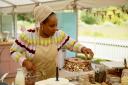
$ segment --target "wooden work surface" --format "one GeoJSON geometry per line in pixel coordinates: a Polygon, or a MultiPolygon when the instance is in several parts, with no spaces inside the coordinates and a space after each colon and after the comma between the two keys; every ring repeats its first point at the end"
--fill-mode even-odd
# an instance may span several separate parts
{"type": "MultiPolygon", "coordinates": [[[[15,78],[13,77],[9,77],[11,78],[6,78],[5,81],[7,83],[10,85],[12,85],[13,81],[14,83],[15,78]]],[[[65,71],[63,70],[58,71],[60,72],[60,76],[62,77],[63,76],[68,76],[70,74],[65,73],[65,71]]],[[[78,82],[76,81],[71,82],[74,83],[76,85],[78,85],[78,82]]],[[[90,84],[93,85],[102,85],[98,83],[94,84],[90,84]]],[[[92,72],[91,70],[90,72],[92,72]]],[[[87,73],[89,73],[88,71],[87,73]]],[[[72,75],[70,75],[70,76],[71,76],[72,75]]]]}

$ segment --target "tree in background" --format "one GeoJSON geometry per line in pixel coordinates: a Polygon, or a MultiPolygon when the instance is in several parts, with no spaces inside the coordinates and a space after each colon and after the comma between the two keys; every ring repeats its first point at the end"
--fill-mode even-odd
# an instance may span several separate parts
{"type": "Polygon", "coordinates": [[[35,21],[32,14],[30,13],[21,13],[23,14],[18,14],[17,18],[20,22],[20,20],[23,21],[27,21],[31,23],[34,23],[35,21]]]}
{"type": "Polygon", "coordinates": [[[22,14],[18,14],[17,17],[17,25],[19,32],[22,31],[23,31],[30,28],[34,26],[35,21],[32,14],[30,13],[20,13],[22,14]]]}
{"type": "Polygon", "coordinates": [[[86,11],[82,11],[81,14],[81,21],[87,24],[101,24],[105,22],[112,22],[114,24],[118,24],[119,25],[123,22],[128,21],[128,7],[126,4],[125,6],[119,7],[115,7],[101,8],[97,9],[99,8],[95,9],[97,8],[91,9],[87,9],[86,11]]]}

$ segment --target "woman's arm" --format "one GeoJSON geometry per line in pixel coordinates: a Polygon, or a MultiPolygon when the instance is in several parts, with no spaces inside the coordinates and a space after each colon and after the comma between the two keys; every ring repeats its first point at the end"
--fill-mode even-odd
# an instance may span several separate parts
{"type": "Polygon", "coordinates": [[[15,41],[10,49],[11,56],[14,61],[17,62],[22,66],[23,61],[26,59],[26,54],[25,56],[26,52],[25,54],[26,50],[21,46],[24,45],[22,46],[26,45],[23,39],[23,35],[25,34],[21,34],[15,41]]]}
{"type": "Polygon", "coordinates": [[[73,39],[65,33],[62,31],[60,31],[63,36],[65,36],[63,42],[62,48],[68,49],[68,50],[81,53],[85,54],[85,56],[88,56],[86,57],[90,59],[93,58],[93,54],[94,55],[91,49],[84,46],[78,42],[73,39]]]}
{"type": "Polygon", "coordinates": [[[33,64],[30,60],[28,60],[26,56],[27,56],[27,51],[32,52],[30,53],[34,52],[32,49],[28,48],[28,41],[27,43],[28,39],[28,35],[30,35],[26,33],[22,33],[15,41],[10,50],[12,59],[17,62],[22,66],[26,68],[28,70],[33,70],[34,72],[35,68],[33,64]]]}

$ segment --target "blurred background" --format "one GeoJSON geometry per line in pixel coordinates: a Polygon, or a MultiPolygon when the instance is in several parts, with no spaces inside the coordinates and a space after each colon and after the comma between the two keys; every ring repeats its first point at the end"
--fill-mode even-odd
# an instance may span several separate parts
{"type": "MultiPolygon", "coordinates": [[[[123,61],[125,57],[128,61],[128,1],[126,0],[0,0],[0,69],[6,69],[1,71],[1,74],[3,74],[5,70],[11,70],[13,74],[14,70],[16,69],[11,67],[17,67],[18,65],[11,60],[9,50],[14,40],[18,35],[26,30],[34,27],[35,25],[35,21],[32,14],[33,10],[34,7],[40,4],[45,4],[53,8],[53,9],[56,13],[58,18],[58,28],[64,31],[72,37],[87,47],[91,48],[94,52],[95,55],[94,58],[107,59],[115,61],[123,61]],[[7,69],[4,68],[3,65],[7,65],[7,69]]],[[[63,51],[67,58],[68,57],[75,57],[76,55],[75,53],[67,51],[63,51]]]]}

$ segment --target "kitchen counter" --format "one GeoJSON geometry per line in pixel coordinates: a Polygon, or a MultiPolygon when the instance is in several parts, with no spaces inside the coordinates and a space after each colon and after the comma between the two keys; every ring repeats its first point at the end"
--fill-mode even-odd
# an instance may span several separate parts
{"type": "Polygon", "coordinates": [[[13,44],[12,40],[11,42],[0,42],[0,46],[8,45],[12,45],[13,44]]]}
{"type": "Polygon", "coordinates": [[[0,42],[0,77],[4,74],[9,72],[8,78],[9,77],[14,77],[15,73],[16,75],[16,70],[19,66],[19,64],[15,63],[12,59],[10,55],[10,47],[12,46],[13,42],[0,42]]]}
{"type": "MultiPolygon", "coordinates": [[[[7,83],[10,85],[12,85],[13,82],[14,84],[15,77],[9,77],[11,78],[6,78],[5,81],[7,83]]],[[[64,75],[68,76],[70,74],[65,73],[65,71],[64,70],[60,70],[59,73],[59,75],[62,77],[66,77],[64,75]]],[[[76,81],[72,81],[72,83],[75,83],[73,84],[78,85],[78,82],[76,81]]],[[[94,84],[90,84],[93,85],[102,85],[98,83],[94,84]]],[[[91,72],[92,72],[92,71],[91,70],[91,72]]],[[[87,71],[87,73],[88,73],[88,72],[87,71]]]]}
{"type": "MultiPolygon", "coordinates": [[[[7,78],[4,80],[8,85],[12,85],[12,83],[14,83],[15,78],[13,77],[11,78],[7,78]]],[[[98,83],[94,84],[90,84],[93,85],[102,85],[98,83]]],[[[71,82],[73,83],[77,85],[77,82],[71,82]]]]}

